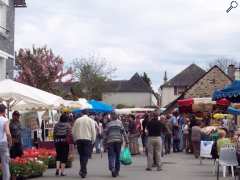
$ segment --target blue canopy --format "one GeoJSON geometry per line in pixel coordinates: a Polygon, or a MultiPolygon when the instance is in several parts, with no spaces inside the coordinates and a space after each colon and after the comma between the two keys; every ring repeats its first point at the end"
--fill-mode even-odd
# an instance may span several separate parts
{"type": "Polygon", "coordinates": [[[238,109],[232,108],[234,107],[230,107],[226,110],[231,114],[236,115],[240,115],[240,110],[238,109]]]}
{"type": "Polygon", "coordinates": [[[90,109],[91,112],[102,113],[109,113],[113,111],[113,107],[112,106],[100,101],[92,100],[88,101],[88,102],[91,106],[92,104],[92,109],[90,109]]]}
{"type": "MultiPolygon", "coordinates": [[[[87,102],[92,106],[92,109],[89,109],[90,112],[99,113],[108,113],[113,112],[113,107],[103,102],[94,100],[91,100],[87,102]]],[[[78,114],[82,112],[81,111],[80,109],[76,109],[71,112],[78,114]]]]}
{"type": "Polygon", "coordinates": [[[238,80],[234,80],[232,84],[225,87],[224,89],[220,90],[216,90],[213,95],[213,100],[218,100],[224,98],[225,98],[231,101],[232,102],[240,102],[240,81],[238,80]]]}

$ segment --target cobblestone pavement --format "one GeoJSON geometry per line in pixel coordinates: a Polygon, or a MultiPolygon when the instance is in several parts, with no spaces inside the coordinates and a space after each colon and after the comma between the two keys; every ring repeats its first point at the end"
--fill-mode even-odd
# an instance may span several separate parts
{"type": "MultiPolygon", "coordinates": [[[[121,167],[120,177],[115,179],[132,180],[153,180],[157,179],[166,180],[216,180],[216,176],[214,176],[212,172],[213,168],[212,161],[208,160],[204,160],[201,166],[199,160],[194,159],[192,155],[188,155],[181,153],[179,154],[171,154],[163,158],[163,171],[159,172],[155,171],[149,172],[145,171],[146,157],[142,155],[136,156],[134,158],[134,163],[130,166],[121,167]]],[[[88,168],[88,177],[85,179],[94,180],[99,180],[112,179],[109,172],[107,168],[107,158],[105,153],[102,159],[100,155],[94,155],[92,160],[90,160],[88,168]]],[[[78,176],[79,168],[79,163],[76,156],[73,164],[73,168],[66,170],[67,177],[54,177],[55,170],[49,170],[45,173],[43,177],[37,179],[39,180],[58,179],[82,179],[78,176]]],[[[234,179],[232,178],[225,178],[225,180],[234,179]]]]}

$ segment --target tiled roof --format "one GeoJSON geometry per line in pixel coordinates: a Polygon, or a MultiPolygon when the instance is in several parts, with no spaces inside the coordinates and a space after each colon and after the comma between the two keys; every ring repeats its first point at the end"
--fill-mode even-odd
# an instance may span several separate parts
{"type": "Polygon", "coordinates": [[[206,73],[207,72],[195,64],[192,64],[189,66],[181,72],[171,79],[161,86],[162,87],[175,87],[173,86],[180,87],[188,87],[192,85],[192,84],[206,73]]]}
{"type": "Polygon", "coordinates": [[[138,73],[137,73],[129,80],[115,80],[109,81],[107,82],[105,92],[153,92],[152,88],[142,79],[138,73]]]}

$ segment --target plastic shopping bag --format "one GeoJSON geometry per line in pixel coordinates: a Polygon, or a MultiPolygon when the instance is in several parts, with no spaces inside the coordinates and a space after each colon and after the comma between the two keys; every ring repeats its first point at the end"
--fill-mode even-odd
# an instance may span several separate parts
{"type": "Polygon", "coordinates": [[[120,162],[124,165],[131,165],[132,163],[132,159],[131,154],[129,148],[127,148],[127,147],[123,149],[120,156],[120,162]]]}

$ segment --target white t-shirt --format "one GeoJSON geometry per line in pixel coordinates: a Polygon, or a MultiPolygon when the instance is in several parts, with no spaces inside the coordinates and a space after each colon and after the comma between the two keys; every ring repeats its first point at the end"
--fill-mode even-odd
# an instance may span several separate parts
{"type": "Polygon", "coordinates": [[[8,119],[2,116],[0,116],[0,143],[4,143],[7,142],[7,138],[6,133],[4,129],[5,124],[8,122],[8,119]]]}

